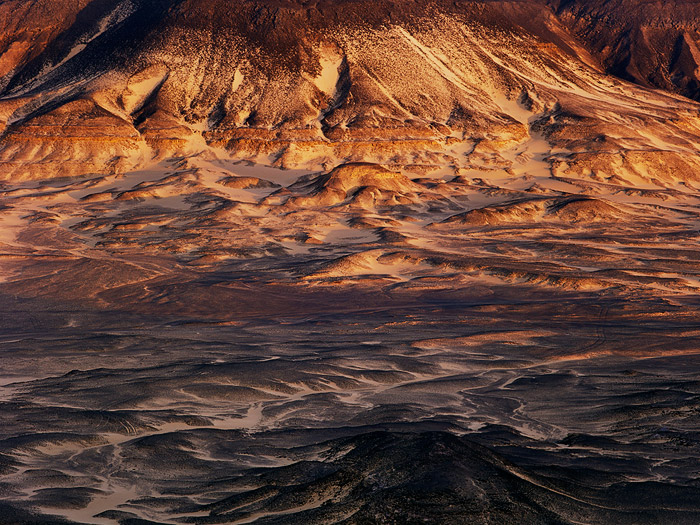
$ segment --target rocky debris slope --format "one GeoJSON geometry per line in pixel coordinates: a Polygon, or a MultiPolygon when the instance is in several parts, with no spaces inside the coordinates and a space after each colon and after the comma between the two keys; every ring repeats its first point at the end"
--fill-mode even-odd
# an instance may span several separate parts
{"type": "Polygon", "coordinates": [[[653,15],[628,17],[622,30],[605,25],[629,10],[609,3],[570,2],[560,5],[525,2],[401,2],[376,6],[376,2],[298,2],[105,1],[66,5],[34,0],[13,11],[16,2],[2,3],[9,14],[3,44],[0,102],[0,179],[36,179],[92,173],[114,173],[145,166],[154,160],[202,152],[291,168],[328,169],[351,161],[435,168],[499,170],[530,162],[525,151],[533,144],[546,144],[551,151],[537,151],[539,164],[563,175],[612,177],[617,170],[625,180],[657,178],[664,183],[697,171],[698,106],[681,98],[625,83],[605,71],[648,86],[668,88],[692,96],[695,13],[690,3],[676,13],[660,7],[659,28],[678,23],[687,29],[687,59],[666,56],[670,51],[649,41],[649,61],[686,61],[657,82],[635,65],[621,71],[624,52],[608,44],[648,32],[653,15]],[[64,13],[60,27],[50,24],[56,11],[64,13]],[[644,173],[645,164],[659,175],[644,173]]]}

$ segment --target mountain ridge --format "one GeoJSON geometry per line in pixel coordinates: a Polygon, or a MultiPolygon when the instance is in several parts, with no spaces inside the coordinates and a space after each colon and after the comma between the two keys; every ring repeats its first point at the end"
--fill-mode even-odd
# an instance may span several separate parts
{"type": "MultiPolygon", "coordinates": [[[[66,10],[67,27],[48,28],[31,42],[19,29],[4,43],[2,88],[0,108],[5,127],[0,136],[0,178],[31,178],[96,172],[101,165],[113,173],[144,166],[153,161],[213,148],[223,155],[291,168],[331,168],[346,161],[464,166],[463,155],[476,146],[497,151],[527,139],[531,132],[526,121],[537,117],[537,125],[557,147],[557,126],[546,126],[546,119],[563,111],[607,127],[611,123],[596,116],[593,106],[604,95],[619,113],[627,113],[630,105],[618,95],[625,91],[643,105],[656,97],[657,105],[672,104],[690,116],[699,110],[692,103],[643,92],[644,88],[624,87],[598,69],[606,54],[595,57],[563,21],[579,23],[578,33],[592,30],[573,9],[587,6],[587,2],[560,4],[556,9],[544,2],[400,2],[377,5],[366,2],[268,2],[205,3],[195,0],[147,2],[101,0],[66,10]],[[56,135],[34,133],[56,125],[56,135]],[[95,147],[99,141],[111,144],[104,152],[95,147]],[[10,50],[25,47],[25,57],[10,50]],[[576,92],[588,94],[571,101],[576,92]],[[77,107],[73,115],[67,104],[77,107]]],[[[693,79],[689,72],[682,82],[692,95],[693,79]]],[[[659,113],[654,107],[642,109],[638,114],[659,113]]],[[[30,4],[40,11],[45,4],[38,0],[30,4]]]]}

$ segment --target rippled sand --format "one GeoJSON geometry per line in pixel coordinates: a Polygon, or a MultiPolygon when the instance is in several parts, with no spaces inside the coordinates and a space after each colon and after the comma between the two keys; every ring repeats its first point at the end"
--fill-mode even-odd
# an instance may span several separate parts
{"type": "MultiPolygon", "coordinates": [[[[2,343],[4,374],[19,381],[2,387],[2,467],[5,507],[17,519],[29,511],[85,523],[128,523],[136,517],[162,523],[268,523],[387,522],[393,517],[451,522],[469,517],[501,523],[549,523],[555,521],[638,523],[691,523],[699,517],[694,478],[698,431],[697,318],[684,309],[650,301],[640,304],[592,295],[551,294],[550,298],[472,297],[465,291],[461,297],[412,305],[384,304],[340,312],[299,313],[274,320],[247,319],[226,325],[141,317],[117,323],[108,312],[80,318],[81,328],[60,326],[67,313],[36,310],[36,305],[16,303],[4,307],[5,339],[2,343]],[[22,326],[21,307],[55,325],[52,331],[22,326]]],[[[348,291],[347,302],[362,300],[348,291]]]]}
{"type": "Polygon", "coordinates": [[[481,522],[504,523],[695,523],[700,519],[695,474],[698,451],[698,285],[695,195],[661,187],[652,195],[609,191],[604,199],[557,190],[558,180],[541,176],[550,189],[535,195],[519,189],[517,176],[484,188],[477,179],[415,177],[374,165],[352,165],[327,173],[288,172],[241,163],[214,163],[198,158],[170,161],[125,175],[6,185],[3,193],[0,301],[0,470],[2,523],[301,523],[481,522]],[[406,204],[363,201],[345,188],[370,182],[395,199],[406,195],[406,204]],[[656,202],[662,197],[677,204],[664,208],[656,202]]]}

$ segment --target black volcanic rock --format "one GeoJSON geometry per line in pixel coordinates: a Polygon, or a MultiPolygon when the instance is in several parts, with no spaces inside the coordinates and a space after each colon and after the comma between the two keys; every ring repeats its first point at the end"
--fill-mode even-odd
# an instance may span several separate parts
{"type": "Polygon", "coordinates": [[[457,524],[466,522],[504,524],[564,524],[582,520],[588,523],[651,523],[655,520],[678,523],[690,523],[697,518],[696,506],[692,501],[693,488],[677,488],[662,484],[647,484],[643,489],[618,480],[602,471],[568,468],[541,468],[542,473],[516,465],[466,436],[460,437],[441,431],[407,433],[376,431],[324,443],[326,462],[301,461],[281,468],[251,470],[242,477],[255,487],[198,508],[209,516],[188,518],[187,522],[199,524],[227,523],[255,518],[259,523],[290,524],[302,522],[311,524],[334,523],[354,524],[387,523],[422,523],[457,524]],[[666,509],[646,509],[646,515],[635,509],[634,494],[650,499],[657,498],[675,502],[666,509]],[[594,490],[580,489],[583,479],[589,485],[601,485],[594,490]]]}
{"type": "Polygon", "coordinates": [[[329,454],[341,454],[340,458],[322,468],[300,463],[279,470],[281,484],[275,483],[277,472],[266,473],[265,478],[270,484],[203,507],[212,514],[207,518],[193,519],[193,523],[228,523],[261,513],[272,515],[262,523],[298,523],[301,518],[310,523],[462,523],[468,519],[480,523],[565,523],[538,503],[531,493],[546,492],[523,478],[524,474],[511,472],[515,467],[483,447],[445,432],[407,433],[375,432],[329,443],[329,454]],[[285,517],[286,510],[306,506],[311,508],[285,517]],[[297,484],[294,480],[295,476],[301,478],[297,484]]]}

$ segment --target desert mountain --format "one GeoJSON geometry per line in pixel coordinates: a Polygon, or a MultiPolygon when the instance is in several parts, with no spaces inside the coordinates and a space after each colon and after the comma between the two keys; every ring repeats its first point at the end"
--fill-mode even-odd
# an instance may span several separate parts
{"type": "Polygon", "coordinates": [[[349,523],[698,523],[698,321],[700,193],[700,1],[592,0],[528,1],[414,0],[0,0],[0,488],[0,523],[349,523]]]}
{"type": "Polygon", "coordinates": [[[0,178],[37,178],[124,171],[161,159],[215,149],[219,154],[288,168],[329,169],[344,162],[372,162],[401,165],[505,168],[512,162],[502,152],[541,138],[554,150],[548,162],[558,173],[579,176],[601,172],[611,177],[612,165],[648,179],[634,167],[641,161],[653,164],[661,181],[698,167],[688,153],[695,151],[699,107],[671,93],[698,97],[698,17],[695,3],[597,2],[372,2],[147,1],[35,2],[3,1],[0,79],[0,178]],[[666,88],[667,95],[649,88],[666,88]]]}

